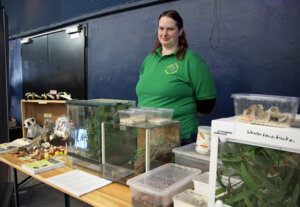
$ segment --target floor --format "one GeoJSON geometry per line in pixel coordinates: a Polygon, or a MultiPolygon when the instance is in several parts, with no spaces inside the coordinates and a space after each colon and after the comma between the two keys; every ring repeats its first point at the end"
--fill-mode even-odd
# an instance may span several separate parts
{"type": "MultiPolygon", "coordinates": [[[[64,193],[53,188],[35,179],[30,179],[30,181],[23,186],[22,185],[22,189],[19,192],[19,201],[20,207],[42,207],[40,206],[47,207],[53,206],[58,207],[64,207],[65,205],[64,197],[64,193]]],[[[70,196],[70,206],[73,207],[89,207],[91,206],[70,196]]],[[[18,171],[18,180],[19,182],[23,180],[23,179],[27,177],[27,175],[23,173],[18,171]]],[[[13,201],[11,207],[14,207],[13,201]]]]}

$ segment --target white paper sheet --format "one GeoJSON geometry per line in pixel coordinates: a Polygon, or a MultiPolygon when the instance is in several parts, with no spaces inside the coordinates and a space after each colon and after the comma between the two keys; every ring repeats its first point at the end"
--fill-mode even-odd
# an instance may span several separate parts
{"type": "Polygon", "coordinates": [[[17,139],[11,142],[5,143],[1,143],[0,146],[0,154],[9,153],[15,151],[17,151],[18,148],[24,146],[31,144],[31,140],[30,140],[26,138],[21,138],[17,139]]]}
{"type": "Polygon", "coordinates": [[[110,184],[112,181],[107,180],[90,174],[79,170],[74,170],[69,172],[46,179],[49,182],[73,194],[77,196],[80,196],[87,193],[110,184]]]}

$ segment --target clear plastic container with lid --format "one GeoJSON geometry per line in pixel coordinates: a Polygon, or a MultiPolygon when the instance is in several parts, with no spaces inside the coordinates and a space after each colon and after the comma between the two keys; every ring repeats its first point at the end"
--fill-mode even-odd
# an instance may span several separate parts
{"type": "Polygon", "coordinates": [[[172,109],[158,108],[157,111],[158,111],[158,115],[163,118],[172,120],[174,110],[172,109]]]}
{"type": "Polygon", "coordinates": [[[192,143],[187,145],[176,148],[173,148],[172,151],[174,153],[175,157],[175,163],[189,167],[197,168],[202,170],[202,172],[206,172],[210,170],[209,169],[210,156],[206,154],[202,154],[198,153],[195,149],[196,147],[196,143],[192,143]]]}
{"type": "Polygon", "coordinates": [[[172,109],[157,108],[151,107],[143,107],[140,109],[147,111],[147,119],[148,123],[155,124],[160,124],[167,123],[171,121],[173,117],[173,114],[174,110],[172,109]]]}
{"type": "Polygon", "coordinates": [[[298,110],[300,98],[296,97],[278,96],[273,95],[253,94],[248,94],[238,93],[236,94],[232,94],[231,98],[234,98],[234,104],[235,114],[237,121],[250,123],[255,124],[265,125],[279,127],[287,127],[291,126],[295,119],[298,110]]]}
{"type": "MultiPolygon", "coordinates": [[[[196,192],[202,195],[209,196],[209,172],[206,172],[197,176],[193,179],[194,184],[194,188],[196,192]]],[[[242,185],[242,181],[239,179],[232,177],[231,176],[229,180],[229,177],[223,175],[221,179],[223,184],[227,186],[230,181],[231,186],[234,186],[234,189],[242,185]]],[[[219,189],[220,187],[220,186],[217,182],[216,189],[219,189]]]]}
{"type": "Polygon", "coordinates": [[[120,123],[123,124],[128,125],[132,125],[141,123],[145,123],[146,121],[146,112],[144,111],[139,110],[135,110],[132,108],[124,110],[119,110],[118,113],[119,113],[120,123]]]}
{"type": "Polygon", "coordinates": [[[174,203],[174,207],[196,207],[207,206],[207,197],[198,193],[191,189],[188,189],[176,195],[172,198],[174,203]]]}
{"type": "Polygon", "coordinates": [[[197,175],[201,174],[201,170],[187,167],[171,163],[166,164],[152,170],[135,177],[127,181],[127,183],[130,187],[131,194],[132,198],[132,206],[137,207],[169,207],[173,206],[172,197],[180,192],[193,187],[192,179],[197,175]]]}

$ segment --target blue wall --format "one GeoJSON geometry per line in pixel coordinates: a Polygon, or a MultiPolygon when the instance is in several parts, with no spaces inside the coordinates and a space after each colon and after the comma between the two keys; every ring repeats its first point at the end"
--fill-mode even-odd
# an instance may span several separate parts
{"type": "MultiPolygon", "coordinates": [[[[151,51],[156,34],[157,18],[162,11],[172,9],[178,10],[184,19],[184,27],[190,48],[200,54],[206,61],[211,71],[217,87],[218,95],[216,106],[212,113],[201,118],[201,124],[209,124],[211,119],[232,116],[234,112],[232,99],[230,97],[231,93],[244,92],[300,97],[300,11],[300,1],[296,0],[228,0],[224,1],[198,0],[181,0],[122,12],[87,20],[88,28],[87,56],[88,78],[88,98],[99,98],[136,99],[135,86],[138,80],[139,70],[145,56],[151,51]]],[[[15,61],[19,61],[18,57],[15,61]]]]}
{"type": "Polygon", "coordinates": [[[189,0],[168,3],[112,15],[89,21],[88,58],[88,94],[89,98],[103,97],[129,99],[135,99],[135,85],[138,80],[139,70],[144,57],[152,48],[156,34],[157,18],[162,11],[169,9],[177,9],[184,19],[184,26],[191,49],[199,53],[206,61],[213,75],[217,87],[218,95],[216,106],[211,114],[200,119],[202,124],[208,124],[212,118],[224,117],[234,115],[233,103],[230,97],[231,93],[244,92],[290,96],[300,96],[300,11],[300,2],[296,0],[288,0],[284,1],[278,0],[236,0],[216,1],[217,5],[211,0],[198,1],[189,0]]]}
{"type": "Polygon", "coordinates": [[[73,23],[79,19],[87,19],[100,13],[105,13],[117,10],[131,7],[143,4],[152,3],[160,0],[78,0],[74,1],[68,0],[44,0],[40,1],[34,0],[2,0],[0,3],[5,9],[8,14],[10,14],[9,23],[9,34],[11,38],[16,38],[34,33],[38,33],[51,27],[52,29],[67,24],[73,23]]]}

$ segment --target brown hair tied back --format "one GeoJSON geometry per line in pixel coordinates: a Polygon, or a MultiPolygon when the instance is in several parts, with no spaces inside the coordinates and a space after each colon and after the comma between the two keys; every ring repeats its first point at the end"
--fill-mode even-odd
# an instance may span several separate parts
{"type": "MultiPolygon", "coordinates": [[[[184,58],[186,52],[186,48],[188,48],[188,44],[187,41],[185,37],[185,32],[183,31],[182,35],[179,36],[178,47],[177,53],[176,54],[176,58],[179,60],[185,59],[184,58]]],[[[179,31],[182,27],[183,29],[183,20],[177,11],[173,10],[168,10],[170,11],[165,11],[162,13],[160,15],[158,19],[160,20],[162,16],[163,17],[167,17],[172,18],[176,23],[179,31]]],[[[157,37],[153,52],[155,52],[161,45],[157,37]]]]}

